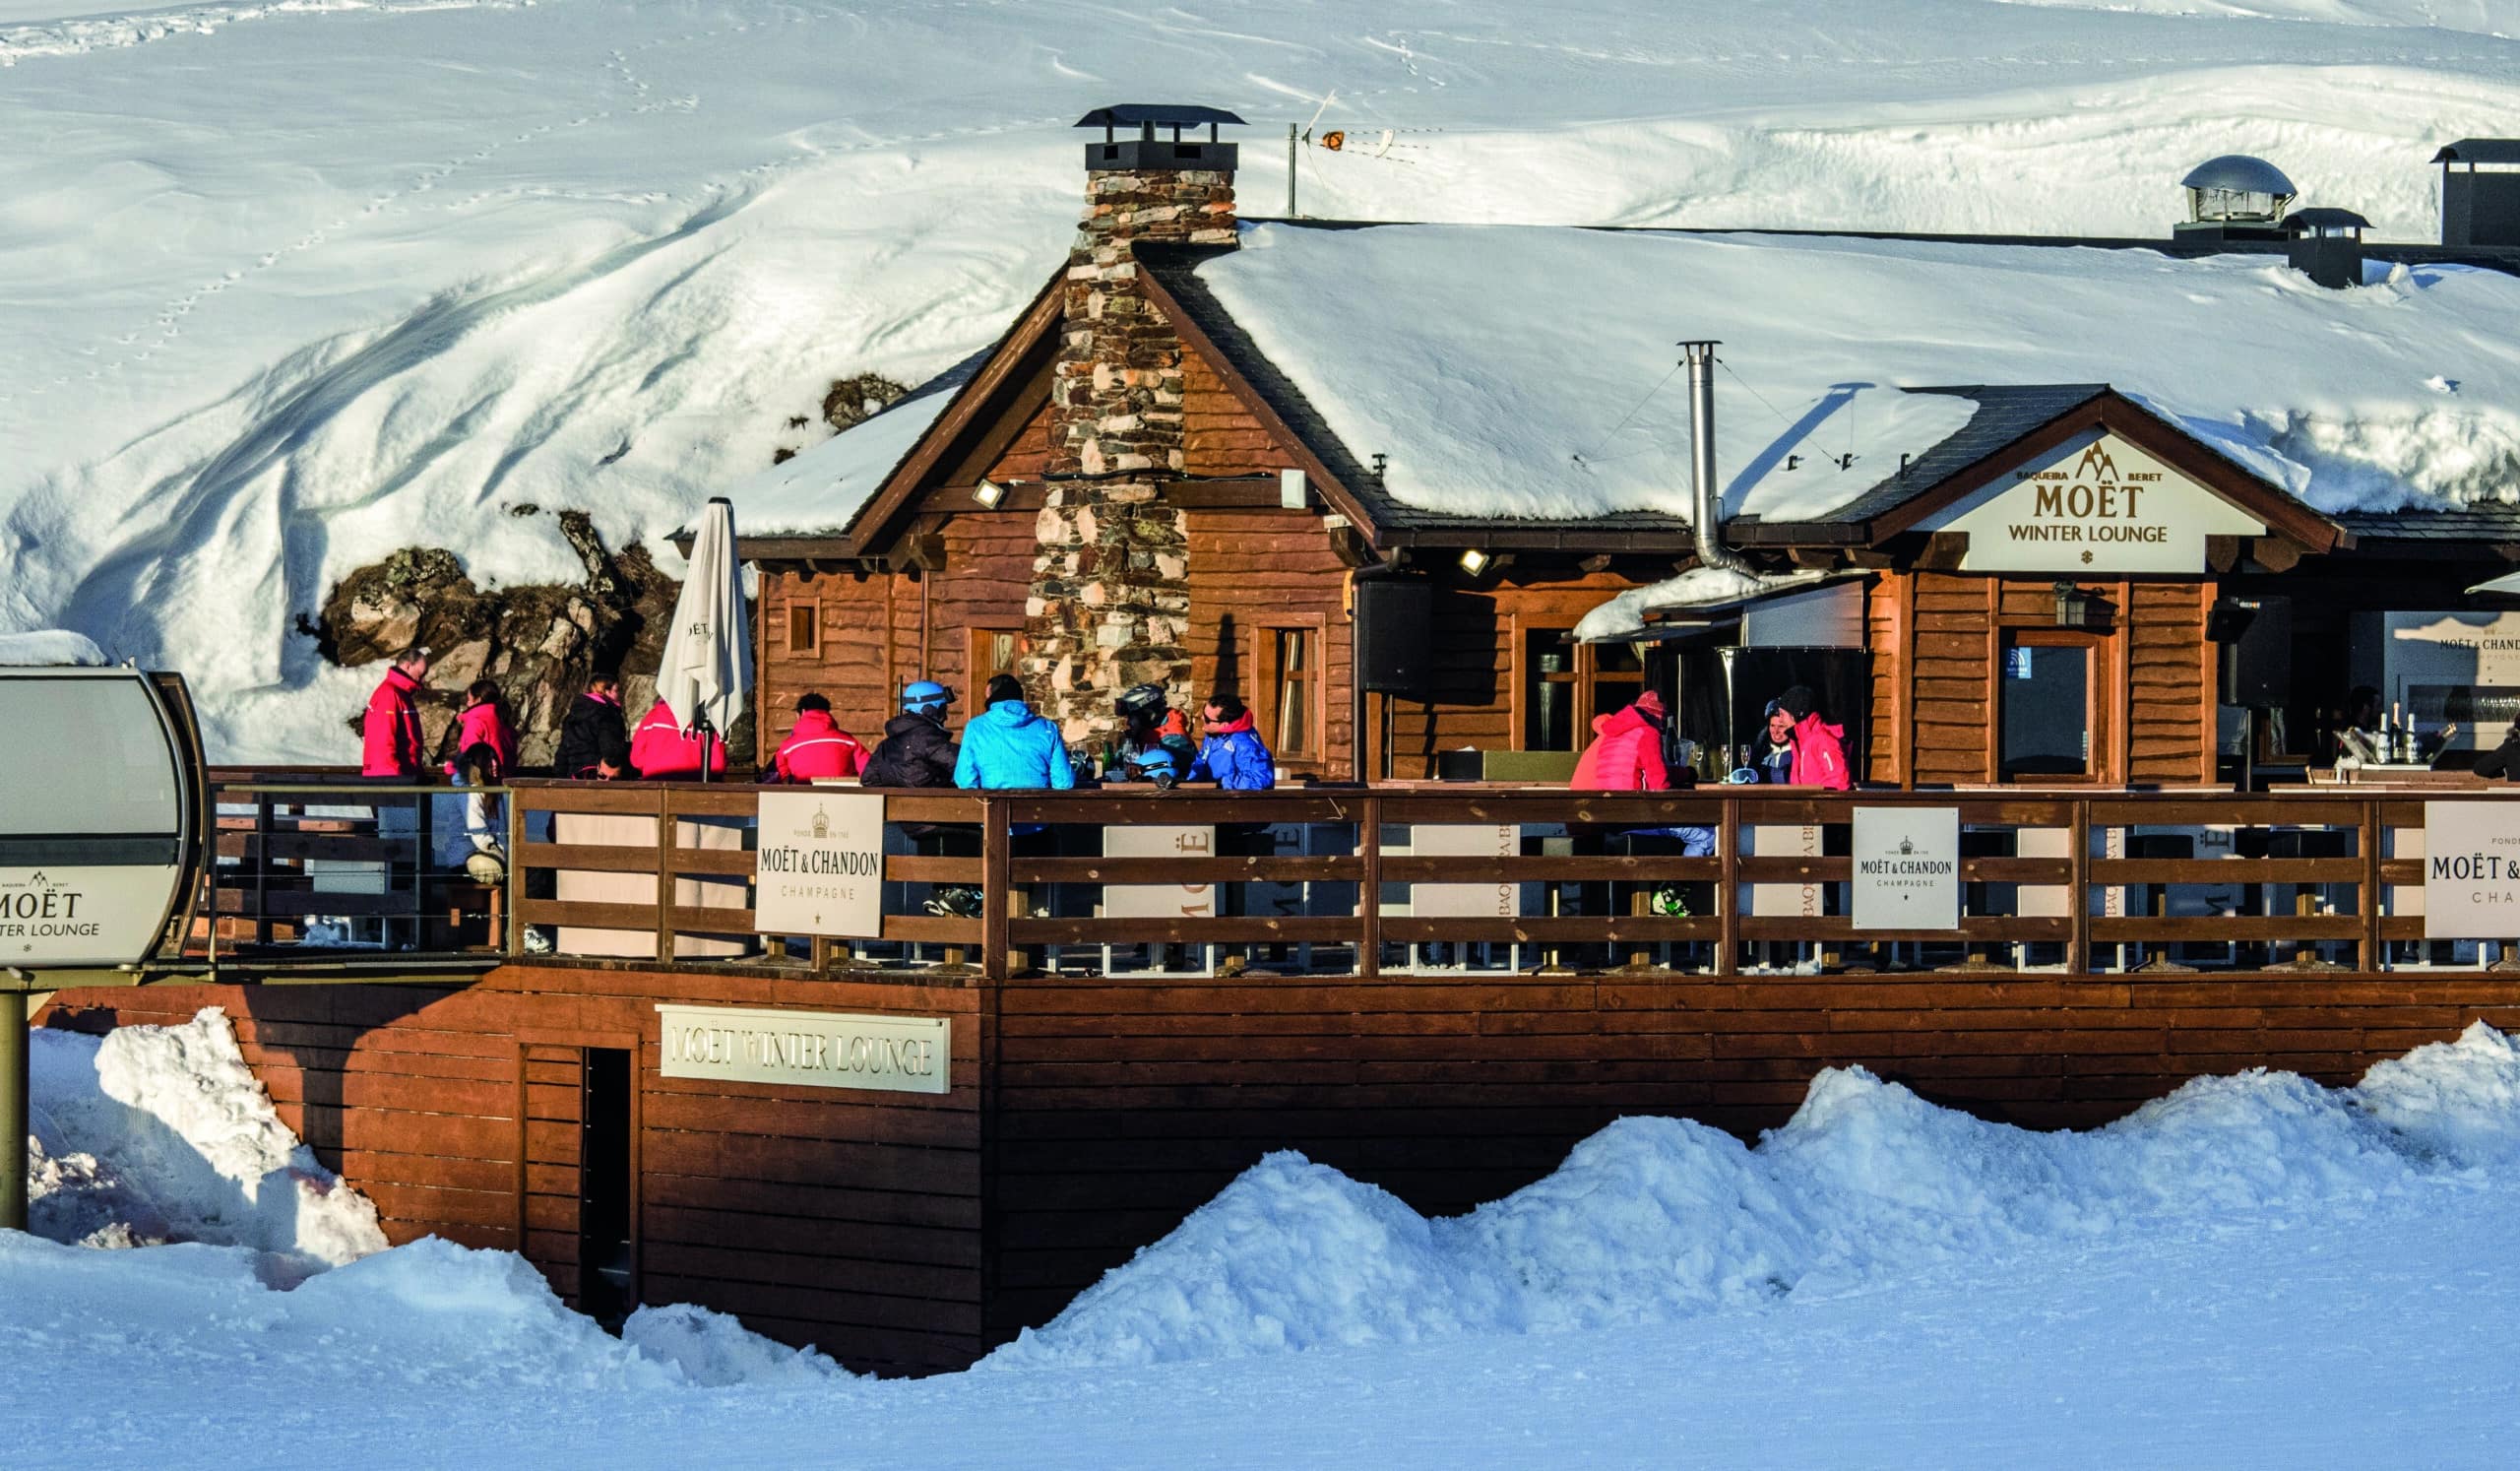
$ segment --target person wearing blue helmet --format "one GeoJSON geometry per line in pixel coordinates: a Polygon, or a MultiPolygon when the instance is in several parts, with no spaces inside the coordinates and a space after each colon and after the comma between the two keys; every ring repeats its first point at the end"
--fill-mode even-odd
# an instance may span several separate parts
{"type": "Polygon", "coordinates": [[[952,692],[940,683],[921,679],[904,686],[901,713],[887,722],[884,736],[868,758],[859,781],[866,788],[953,788],[959,748],[946,730],[947,711],[954,699],[952,692]]]}

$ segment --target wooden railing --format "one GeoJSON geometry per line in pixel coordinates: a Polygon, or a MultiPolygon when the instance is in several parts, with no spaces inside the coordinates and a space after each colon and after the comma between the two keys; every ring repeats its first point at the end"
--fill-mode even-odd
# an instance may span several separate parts
{"type": "Polygon", "coordinates": [[[2421,852],[2426,797],[2346,788],[2264,795],[2032,792],[1817,794],[1748,787],[1622,796],[1480,787],[1310,788],[1252,795],[1199,790],[890,794],[882,934],[861,939],[761,934],[751,892],[755,786],[519,781],[504,790],[508,877],[484,886],[456,870],[440,835],[463,790],[228,774],[217,789],[216,862],[190,940],[195,953],[387,947],[422,955],[493,957],[548,950],[564,958],[775,966],[818,975],[875,968],[1202,972],[1219,966],[1360,976],[1465,969],[1662,970],[1728,976],[1794,970],[2046,970],[2079,974],[2167,969],[2473,970],[2501,960],[2500,944],[2424,939],[2421,852]],[[1956,807],[1962,831],[1963,911],[1957,930],[1858,930],[1850,914],[1848,832],[1856,806],[1956,807]],[[1706,856],[1688,857],[1672,829],[1700,829],[1706,856]]]}

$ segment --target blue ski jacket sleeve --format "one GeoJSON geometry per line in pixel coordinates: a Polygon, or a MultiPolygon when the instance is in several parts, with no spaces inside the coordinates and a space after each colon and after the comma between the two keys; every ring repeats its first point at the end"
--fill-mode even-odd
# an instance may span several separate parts
{"type": "Polygon", "coordinates": [[[1274,757],[1255,732],[1244,730],[1207,737],[1189,774],[1192,780],[1214,779],[1226,790],[1263,791],[1275,788],[1274,757]]]}

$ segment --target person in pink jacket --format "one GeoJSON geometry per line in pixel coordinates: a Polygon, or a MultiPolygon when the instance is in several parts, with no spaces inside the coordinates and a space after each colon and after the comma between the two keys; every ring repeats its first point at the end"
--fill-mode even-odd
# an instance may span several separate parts
{"type": "Polygon", "coordinates": [[[430,650],[417,646],[397,655],[367,704],[362,723],[363,776],[413,780],[421,775],[424,757],[416,694],[425,679],[430,664],[430,650]]]}
{"type": "Polygon", "coordinates": [[[1825,722],[1817,707],[1816,695],[1808,686],[1795,685],[1782,692],[1773,703],[1795,719],[1790,775],[1791,785],[1816,787],[1834,792],[1851,790],[1851,775],[1843,746],[1843,727],[1825,722]]]}
{"type": "Polygon", "coordinates": [[[1660,692],[1648,689],[1630,705],[1610,715],[1594,718],[1595,738],[1580,757],[1569,785],[1575,791],[1666,791],[1671,786],[1661,749],[1666,713],[1660,692]]]}
{"type": "Polygon", "coordinates": [[[776,776],[780,782],[806,783],[821,779],[851,778],[863,775],[868,752],[860,741],[836,726],[827,696],[811,692],[798,699],[796,723],[774,756],[776,776]]]}
{"type": "MultiPolygon", "coordinates": [[[[697,734],[686,734],[668,703],[660,698],[631,734],[630,762],[641,777],[653,780],[697,780],[702,772],[703,740],[697,734]]],[[[706,739],[708,767],[711,776],[722,775],[727,766],[724,733],[714,733],[706,739]]]]}
{"type": "Polygon", "coordinates": [[[475,745],[488,745],[494,759],[493,785],[503,780],[515,770],[517,755],[517,735],[505,711],[502,693],[496,682],[480,678],[467,688],[466,702],[440,750],[453,752],[441,763],[448,776],[459,776],[459,760],[475,745]]]}

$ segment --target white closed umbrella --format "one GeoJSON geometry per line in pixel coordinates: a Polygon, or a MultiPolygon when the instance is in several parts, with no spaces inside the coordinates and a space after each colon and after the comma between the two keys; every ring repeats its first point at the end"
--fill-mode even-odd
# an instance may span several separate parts
{"type": "Polygon", "coordinates": [[[702,781],[709,779],[709,739],[722,737],[738,715],[755,676],[731,504],[725,497],[714,497],[700,519],[658,677],[659,696],[669,706],[684,732],[702,736],[702,781]]]}
{"type": "Polygon", "coordinates": [[[2520,571],[2503,575],[2466,589],[2469,594],[2491,594],[2520,595],[2520,571]]]}

